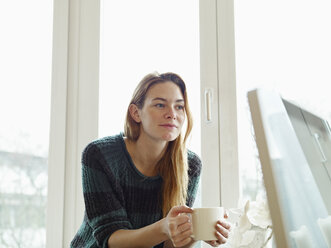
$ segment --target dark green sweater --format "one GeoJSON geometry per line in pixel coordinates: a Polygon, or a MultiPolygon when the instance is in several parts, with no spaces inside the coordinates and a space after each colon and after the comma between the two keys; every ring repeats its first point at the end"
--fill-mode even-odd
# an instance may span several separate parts
{"type": "MultiPolygon", "coordinates": [[[[162,179],[160,176],[150,177],[145,176],[137,170],[128,152],[123,137],[123,134],[107,137],[97,140],[89,144],[85,149],[82,156],[82,167],[83,189],[85,204],[85,213],[83,223],[71,243],[71,247],[107,247],[107,240],[112,233],[120,229],[137,229],[156,222],[162,218],[162,214],[160,198],[161,194],[162,179]]],[[[189,177],[188,195],[186,204],[192,208],[195,198],[199,180],[201,168],[201,162],[199,158],[195,153],[188,151],[189,177]]],[[[155,247],[162,247],[162,244],[155,247]]]]}

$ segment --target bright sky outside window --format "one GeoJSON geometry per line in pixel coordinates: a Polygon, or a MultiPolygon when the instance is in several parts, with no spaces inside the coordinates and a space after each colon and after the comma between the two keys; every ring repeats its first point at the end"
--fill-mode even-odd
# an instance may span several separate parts
{"type": "Polygon", "coordinates": [[[322,0],[314,1],[283,0],[279,1],[267,1],[261,0],[245,1],[235,0],[236,69],[238,110],[239,163],[241,178],[242,198],[255,199],[257,193],[262,192],[262,176],[252,131],[246,96],[247,91],[253,88],[260,87],[277,90],[284,98],[293,101],[310,111],[315,112],[331,121],[331,104],[328,87],[331,81],[330,69],[331,65],[331,33],[329,32],[331,20],[330,13],[331,7],[330,3],[322,0]]]}
{"type": "Polygon", "coordinates": [[[15,0],[13,1],[0,1],[0,28],[1,32],[0,59],[1,72],[0,77],[0,111],[1,115],[0,132],[0,247],[45,248],[46,231],[45,229],[46,215],[47,185],[48,178],[47,173],[47,167],[50,109],[51,68],[53,5],[53,1],[41,1],[36,0],[30,1],[15,0]]]}

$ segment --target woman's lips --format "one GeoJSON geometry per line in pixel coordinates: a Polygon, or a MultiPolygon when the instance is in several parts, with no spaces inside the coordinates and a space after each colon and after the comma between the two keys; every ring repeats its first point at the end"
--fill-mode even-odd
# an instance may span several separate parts
{"type": "Polygon", "coordinates": [[[162,124],[159,126],[161,126],[168,129],[172,129],[177,128],[177,126],[173,124],[162,124]]]}

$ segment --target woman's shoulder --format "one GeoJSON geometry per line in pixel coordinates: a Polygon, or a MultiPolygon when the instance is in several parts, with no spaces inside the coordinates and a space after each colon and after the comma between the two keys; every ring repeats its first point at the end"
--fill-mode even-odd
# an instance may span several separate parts
{"type": "Polygon", "coordinates": [[[123,141],[123,137],[122,133],[112,136],[108,136],[91,141],[85,148],[83,151],[83,158],[92,154],[96,154],[96,152],[104,154],[113,154],[118,155],[122,148],[123,141]]]}
{"type": "Polygon", "coordinates": [[[201,160],[199,156],[194,152],[193,151],[188,149],[187,152],[188,159],[189,163],[191,162],[201,164],[201,160]]]}
{"type": "Polygon", "coordinates": [[[201,169],[202,165],[202,163],[200,157],[194,152],[190,150],[188,150],[187,156],[188,158],[189,174],[200,174],[201,169]]]}

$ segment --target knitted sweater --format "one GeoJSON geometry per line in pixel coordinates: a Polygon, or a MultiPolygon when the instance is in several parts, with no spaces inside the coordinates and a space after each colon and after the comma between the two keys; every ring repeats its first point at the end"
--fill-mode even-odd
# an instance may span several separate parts
{"type": "MultiPolygon", "coordinates": [[[[107,240],[112,233],[120,229],[137,229],[154,223],[162,218],[162,211],[160,201],[162,181],[161,176],[147,177],[138,171],[133,162],[128,152],[123,137],[123,133],[118,135],[107,137],[97,140],[89,144],[85,149],[82,156],[82,171],[83,189],[85,205],[85,212],[83,222],[80,228],[71,243],[71,247],[107,247],[107,240]]],[[[199,180],[201,168],[201,162],[199,158],[195,153],[188,151],[189,179],[188,191],[186,204],[192,208],[195,198],[199,180]]],[[[160,243],[157,247],[164,247],[160,243]]]]}

